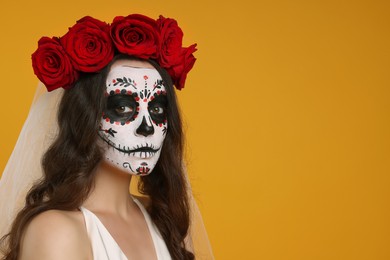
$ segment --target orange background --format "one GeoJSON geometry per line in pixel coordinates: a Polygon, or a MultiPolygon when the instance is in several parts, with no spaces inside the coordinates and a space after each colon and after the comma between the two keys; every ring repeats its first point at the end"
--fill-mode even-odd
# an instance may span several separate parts
{"type": "Polygon", "coordinates": [[[186,123],[189,170],[213,248],[217,259],[298,259],[303,260],[322,259],[381,260],[390,259],[390,14],[390,1],[347,1],[332,0],[322,1],[245,0],[237,1],[158,1],[102,0],[34,1],[1,1],[0,77],[2,81],[0,100],[1,133],[0,138],[0,172],[4,168],[29,109],[37,82],[31,68],[30,54],[34,51],[41,36],[62,36],[81,16],[88,15],[110,22],[114,16],[141,13],[157,18],[159,14],[177,19],[185,34],[185,44],[198,43],[197,62],[188,79],[186,88],[178,93],[186,123]]]}

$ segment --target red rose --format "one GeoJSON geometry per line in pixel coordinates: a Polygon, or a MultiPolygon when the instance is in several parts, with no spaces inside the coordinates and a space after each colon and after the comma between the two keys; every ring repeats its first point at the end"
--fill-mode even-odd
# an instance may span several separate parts
{"type": "Polygon", "coordinates": [[[78,73],[74,69],[70,59],[65,52],[63,48],[60,44],[58,38],[53,38],[43,37],[39,40],[37,49],[32,55],[32,64],[34,72],[40,80],[45,85],[49,92],[60,87],[69,88],[76,81],[78,77],[78,73]]]}
{"type": "Polygon", "coordinates": [[[174,84],[178,90],[180,90],[184,87],[186,78],[188,73],[192,68],[196,60],[196,59],[193,54],[197,49],[196,48],[196,44],[194,44],[189,47],[185,48],[182,48],[182,50],[180,56],[180,62],[179,64],[167,69],[167,70],[170,75],[172,79],[174,84]]]}
{"type": "Polygon", "coordinates": [[[161,67],[167,68],[176,65],[181,61],[182,43],[183,33],[176,21],[176,20],[160,16],[157,22],[158,27],[160,31],[160,41],[159,50],[160,56],[158,61],[161,67]]]}
{"type": "Polygon", "coordinates": [[[113,22],[111,26],[111,36],[114,43],[119,52],[145,59],[152,58],[158,58],[157,47],[158,47],[159,37],[157,33],[157,26],[156,21],[146,16],[138,14],[133,14],[126,17],[116,17],[113,22]]]}
{"type": "Polygon", "coordinates": [[[109,25],[92,17],[87,16],[77,21],[77,22],[74,26],[69,29],[68,33],[61,37],[61,43],[71,59],[76,69],[83,72],[97,72],[106,66],[112,59],[114,55],[114,50],[110,35],[110,29],[109,25]]]}

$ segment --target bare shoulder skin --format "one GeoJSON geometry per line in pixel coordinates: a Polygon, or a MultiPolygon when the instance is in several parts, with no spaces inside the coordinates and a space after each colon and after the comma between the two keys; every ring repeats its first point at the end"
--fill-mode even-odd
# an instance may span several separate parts
{"type": "Polygon", "coordinates": [[[86,259],[84,260],[92,259],[92,250],[86,230],[82,213],[77,211],[72,211],[49,210],[38,215],[29,223],[22,237],[19,260],[50,260],[54,259],[59,260],[72,259],[76,260],[86,259]]]}

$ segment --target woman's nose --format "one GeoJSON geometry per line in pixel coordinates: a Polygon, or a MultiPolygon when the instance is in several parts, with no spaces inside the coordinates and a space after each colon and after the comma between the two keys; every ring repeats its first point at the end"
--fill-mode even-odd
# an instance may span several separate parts
{"type": "Polygon", "coordinates": [[[148,125],[147,121],[144,115],[142,121],[142,122],[136,130],[136,134],[145,136],[146,137],[154,134],[154,128],[152,124],[150,125],[148,125]]]}

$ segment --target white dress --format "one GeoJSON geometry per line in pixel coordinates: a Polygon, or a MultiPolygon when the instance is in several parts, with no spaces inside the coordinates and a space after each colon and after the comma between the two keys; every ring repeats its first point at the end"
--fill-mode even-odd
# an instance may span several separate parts
{"type": "MultiPolygon", "coordinates": [[[[83,213],[86,225],[87,232],[91,242],[94,260],[127,260],[127,258],[111,235],[103,224],[96,215],[84,207],[80,207],[81,212],[83,213]]],[[[168,250],[166,245],[160,233],[157,228],[152,221],[148,213],[141,203],[137,199],[133,198],[134,201],[138,206],[143,214],[153,241],[154,246],[158,260],[172,260],[168,250]]]]}

